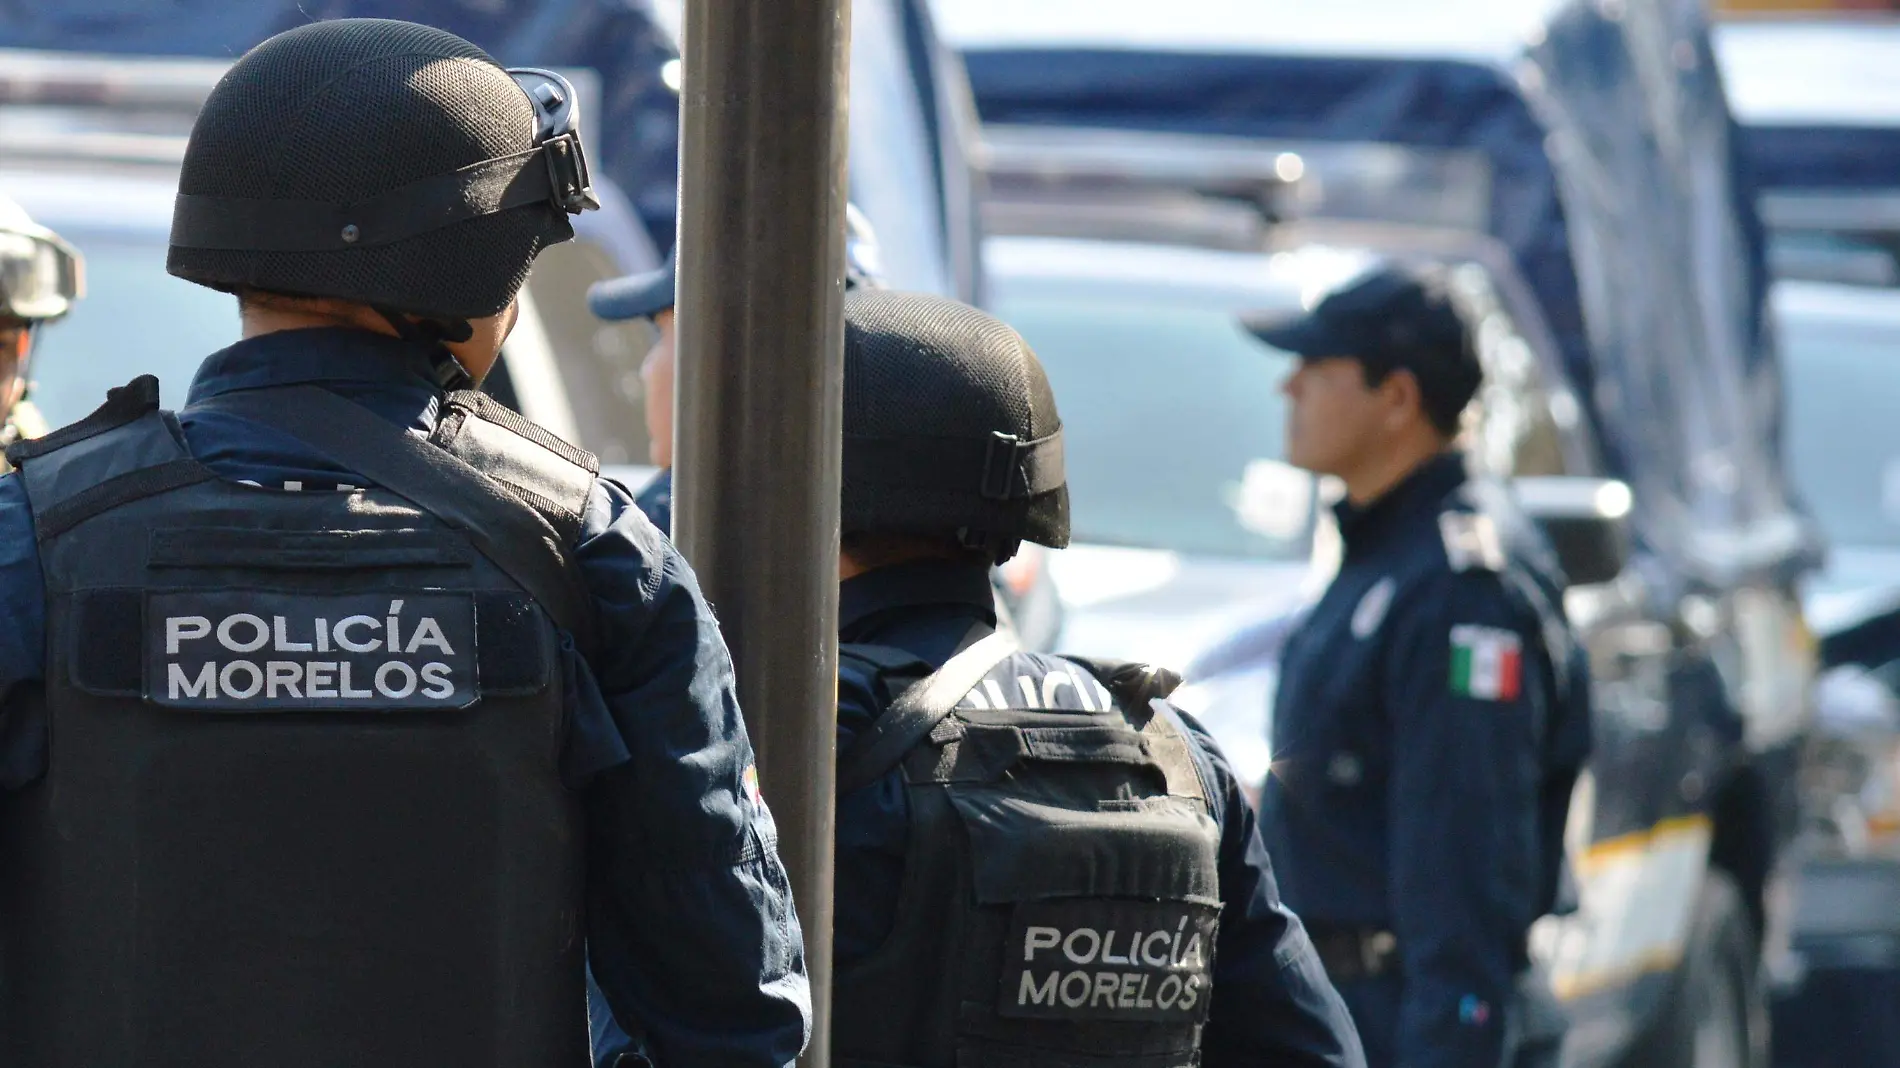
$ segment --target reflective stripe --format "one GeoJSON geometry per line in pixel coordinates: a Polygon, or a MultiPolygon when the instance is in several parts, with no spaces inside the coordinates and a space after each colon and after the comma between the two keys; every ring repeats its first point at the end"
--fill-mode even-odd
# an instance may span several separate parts
{"type": "Polygon", "coordinates": [[[1663,820],[1649,828],[1593,843],[1576,861],[1582,907],[1572,916],[1543,918],[1532,928],[1532,955],[1549,966],[1553,989],[1559,998],[1570,1000],[1633,981],[1644,974],[1672,969],[1679,963],[1686,943],[1697,892],[1706,869],[1712,833],[1711,820],[1700,814],[1663,820]]]}

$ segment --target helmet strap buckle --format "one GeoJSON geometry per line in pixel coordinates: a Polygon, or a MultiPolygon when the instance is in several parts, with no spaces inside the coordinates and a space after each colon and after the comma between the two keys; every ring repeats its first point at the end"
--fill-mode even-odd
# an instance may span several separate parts
{"type": "Polygon", "coordinates": [[[1000,432],[993,432],[987,443],[979,492],[984,499],[998,501],[1009,501],[1016,482],[1023,451],[1023,442],[1017,436],[1000,432]]]}
{"type": "Polygon", "coordinates": [[[577,137],[571,134],[563,134],[546,139],[541,146],[548,173],[551,206],[570,214],[579,214],[583,211],[597,209],[601,204],[591,189],[585,160],[577,137]]]}
{"type": "Polygon", "coordinates": [[[970,527],[959,527],[955,533],[959,547],[983,553],[991,558],[992,562],[999,565],[1014,557],[1021,550],[1022,538],[1006,538],[992,532],[970,527]]]}

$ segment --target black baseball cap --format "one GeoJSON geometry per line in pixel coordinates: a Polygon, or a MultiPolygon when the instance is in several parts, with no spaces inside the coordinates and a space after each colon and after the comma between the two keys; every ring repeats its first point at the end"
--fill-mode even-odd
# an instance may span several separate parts
{"type": "Polygon", "coordinates": [[[1307,359],[1352,356],[1379,374],[1401,369],[1414,373],[1429,405],[1463,409],[1482,383],[1482,370],[1470,329],[1451,298],[1448,275],[1442,268],[1387,265],[1363,273],[1323,298],[1309,313],[1243,317],[1244,326],[1264,343],[1307,359]]]}

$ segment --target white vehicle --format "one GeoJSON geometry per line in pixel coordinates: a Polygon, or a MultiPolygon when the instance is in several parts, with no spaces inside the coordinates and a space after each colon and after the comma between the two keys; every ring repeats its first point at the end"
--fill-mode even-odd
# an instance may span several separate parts
{"type": "MultiPolygon", "coordinates": [[[[200,361],[240,338],[234,298],[170,276],[165,270],[167,242],[184,143],[201,102],[228,63],[204,60],[105,58],[0,50],[0,136],[8,146],[0,162],[0,190],[80,249],[87,263],[87,293],[73,315],[42,334],[35,351],[31,399],[52,427],[76,420],[100,404],[107,390],[145,372],[158,375],[165,405],[181,408],[200,361]]],[[[577,240],[550,248],[538,261],[522,298],[521,318],[485,388],[551,431],[599,453],[605,463],[638,463],[647,457],[638,365],[649,344],[643,325],[601,323],[585,311],[584,292],[591,281],[657,265],[654,244],[617,190],[603,180],[595,183],[604,208],[576,218],[577,240]]],[[[591,74],[576,71],[575,85],[591,86],[591,74]]]]}

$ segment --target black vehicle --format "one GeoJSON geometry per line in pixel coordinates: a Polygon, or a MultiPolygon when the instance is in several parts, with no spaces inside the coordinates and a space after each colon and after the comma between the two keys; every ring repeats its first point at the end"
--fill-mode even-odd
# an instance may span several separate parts
{"type": "MultiPolygon", "coordinates": [[[[1764,329],[1766,261],[1751,201],[1732,164],[1729,117],[1699,5],[1682,2],[1412,5],[1370,0],[1331,5],[1183,3],[1165,11],[1119,4],[1081,21],[1067,5],[1018,6],[965,0],[938,6],[946,34],[966,52],[999,197],[990,218],[1010,228],[1139,239],[1193,218],[1203,240],[1267,252],[1328,245],[1455,264],[1494,298],[1494,354],[1472,441],[1491,470],[1519,477],[1521,493],[1567,550],[1574,582],[1565,604],[1589,643],[1597,696],[1597,752],[1578,794],[1570,837],[1582,908],[1541,922],[1535,944],[1573,1018],[1566,1064],[1757,1065],[1765,1054],[1763,978],[1774,967],[1799,810],[1798,767],[1808,729],[1814,658],[1796,587],[1819,553],[1816,531],[1791,500],[1777,447],[1780,413],[1773,332],[1764,329]],[[1048,185],[1067,166],[1097,203],[1052,211],[1048,185]],[[1183,189],[1211,210],[1184,211],[1183,189]]],[[[1267,620],[1203,652],[1192,680],[1217,705],[1223,683],[1270,663],[1276,621],[1267,620]]]]}

